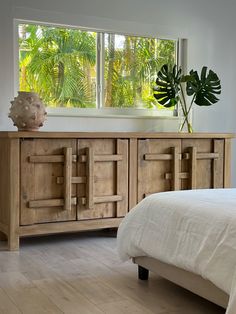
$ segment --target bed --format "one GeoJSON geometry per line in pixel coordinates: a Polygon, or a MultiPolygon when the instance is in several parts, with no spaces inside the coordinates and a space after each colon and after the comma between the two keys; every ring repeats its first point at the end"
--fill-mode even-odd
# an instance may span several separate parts
{"type": "Polygon", "coordinates": [[[161,276],[227,309],[226,314],[236,314],[236,308],[236,189],[208,189],[206,190],[180,191],[159,193],[148,196],[126,215],[118,230],[118,252],[123,261],[131,258],[138,266],[140,279],[144,280],[148,279],[149,270],[155,272],[161,276]]]}

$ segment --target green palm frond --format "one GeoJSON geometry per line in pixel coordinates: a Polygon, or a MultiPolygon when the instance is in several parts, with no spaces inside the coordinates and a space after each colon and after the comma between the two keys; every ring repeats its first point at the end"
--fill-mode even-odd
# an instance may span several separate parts
{"type": "MultiPolygon", "coordinates": [[[[40,93],[44,101],[52,103],[57,102],[61,104],[76,103],[82,106],[82,102],[91,102],[89,88],[85,79],[84,66],[93,67],[96,63],[96,39],[94,33],[85,32],[72,29],[66,29],[53,27],[34,25],[30,25],[23,31],[28,31],[27,36],[20,44],[21,48],[20,58],[21,66],[24,65],[27,76],[28,88],[40,93]]],[[[22,86],[27,83],[22,81],[22,86]]]]}

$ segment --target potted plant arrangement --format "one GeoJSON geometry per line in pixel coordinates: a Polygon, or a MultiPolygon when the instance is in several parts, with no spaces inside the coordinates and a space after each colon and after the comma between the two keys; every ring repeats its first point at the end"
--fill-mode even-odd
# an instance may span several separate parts
{"type": "Polygon", "coordinates": [[[194,103],[199,106],[209,106],[218,102],[219,99],[215,96],[221,93],[221,83],[216,73],[211,70],[207,71],[207,67],[203,66],[200,76],[196,70],[192,70],[186,75],[182,74],[181,68],[178,69],[177,65],[170,67],[165,63],[157,74],[156,85],[154,88],[154,96],[157,100],[159,104],[167,108],[175,106],[179,103],[183,113],[183,121],[180,127],[181,132],[186,124],[189,133],[193,132],[192,126],[189,117],[190,111],[194,103]],[[192,97],[189,105],[186,96],[192,97]]]}

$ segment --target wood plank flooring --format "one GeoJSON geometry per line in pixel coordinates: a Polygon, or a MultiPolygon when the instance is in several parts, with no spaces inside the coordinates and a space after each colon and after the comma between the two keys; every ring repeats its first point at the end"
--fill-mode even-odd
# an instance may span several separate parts
{"type": "Polygon", "coordinates": [[[12,252],[6,251],[6,245],[5,241],[0,241],[0,314],[47,314],[55,313],[76,314],[98,314],[102,313],[113,314],[149,314],[153,313],[160,314],[221,314],[226,313],[223,309],[151,273],[149,281],[143,282],[137,279],[137,267],[130,262],[122,263],[117,257],[115,231],[101,231],[87,233],[67,234],[25,239],[21,240],[21,247],[19,252],[12,252]]]}

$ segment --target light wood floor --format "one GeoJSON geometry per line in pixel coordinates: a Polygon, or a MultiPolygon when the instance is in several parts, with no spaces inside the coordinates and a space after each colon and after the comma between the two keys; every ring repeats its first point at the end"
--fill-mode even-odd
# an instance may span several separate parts
{"type": "Polygon", "coordinates": [[[6,244],[0,241],[0,313],[14,314],[23,313],[29,314],[58,313],[81,314],[95,314],[99,313],[118,314],[122,313],[129,314],[135,313],[140,314],[150,313],[165,314],[224,314],[224,310],[157,276],[152,273],[148,282],[142,282],[137,279],[136,266],[130,262],[124,263],[120,262],[116,252],[116,240],[113,232],[102,232],[71,234],[37,238],[25,239],[21,242],[20,252],[11,252],[5,251],[6,244]]]}

